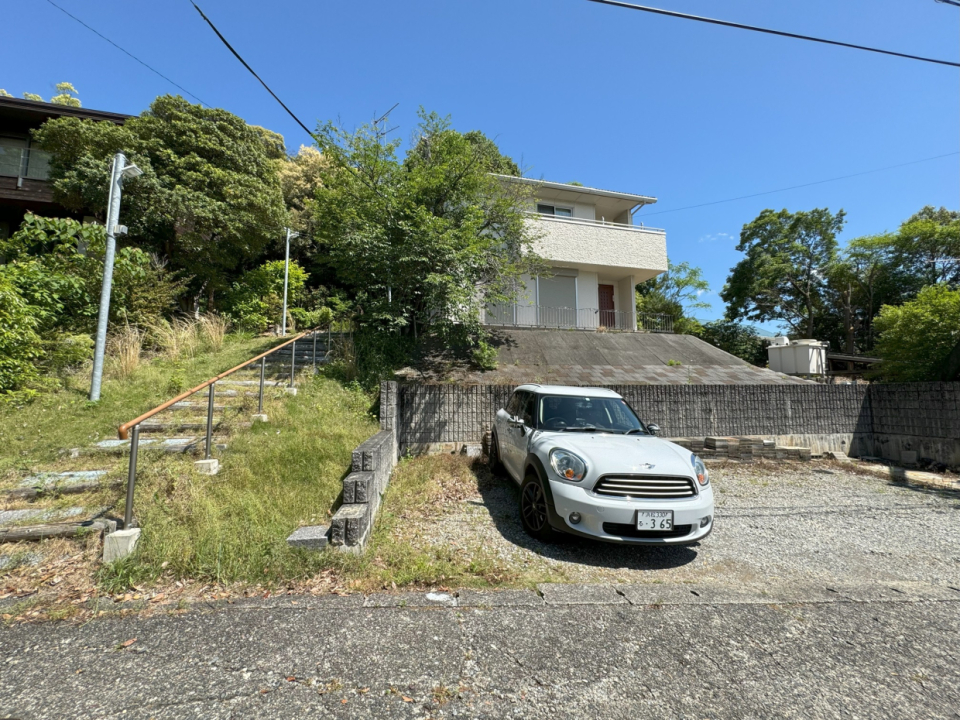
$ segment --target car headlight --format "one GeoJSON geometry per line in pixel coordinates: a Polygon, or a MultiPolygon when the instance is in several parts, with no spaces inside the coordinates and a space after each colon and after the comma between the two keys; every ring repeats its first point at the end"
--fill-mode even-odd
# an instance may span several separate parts
{"type": "Polygon", "coordinates": [[[691,454],[691,462],[694,468],[697,479],[701,486],[706,486],[709,482],[709,474],[702,460],[694,454],[691,454]]]}
{"type": "Polygon", "coordinates": [[[550,463],[555,472],[561,477],[566,480],[574,482],[579,482],[586,476],[587,468],[585,461],[574,453],[561,449],[553,449],[550,454],[550,463]]]}

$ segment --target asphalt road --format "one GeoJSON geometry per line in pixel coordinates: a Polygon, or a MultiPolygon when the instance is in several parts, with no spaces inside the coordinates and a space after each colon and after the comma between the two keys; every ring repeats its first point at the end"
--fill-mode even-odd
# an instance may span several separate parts
{"type": "Polygon", "coordinates": [[[532,591],[462,598],[474,607],[442,607],[457,600],[440,597],[438,607],[414,607],[432,602],[419,595],[384,598],[408,607],[363,607],[361,597],[246,603],[178,616],[100,620],[78,627],[65,624],[23,625],[2,631],[0,717],[33,718],[395,718],[456,717],[497,718],[960,718],[960,590],[915,583],[901,587],[793,588],[793,603],[770,602],[784,598],[727,597],[695,586],[571,586],[543,589],[546,602],[532,591]]]}
{"type": "MultiPolygon", "coordinates": [[[[567,543],[548,550],[516,539],[522,552],[571,568],[583,566],[586,585],[541,585],[538,592],[296,597],[199,606],[184,614],[101,618],[84,624],[18,624],[0,630],[0,718],[452,718],[960,718],[960,498],[947,494],[927,493],[819,466],[771,477],[769,471],[745,468],[715,475],[723,490],[716,531],[701,547],[631,553],[625,548],[567,543]]],[[[494,517],[487,525],[495,543],[512,543],[510,527],[494,517]]]]}

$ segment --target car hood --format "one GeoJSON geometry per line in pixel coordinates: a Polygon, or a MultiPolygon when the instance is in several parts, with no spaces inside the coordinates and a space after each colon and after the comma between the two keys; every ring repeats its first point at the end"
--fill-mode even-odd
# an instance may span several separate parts
{"type": "Polygon", "coordinates": [[[656,437],[636,435],[616,435],[601,433],[576,433],[540,432],[533,440],[534,447],[547,453],[554,448],[562,448],[578,454],[589,464],[589,474],[595,477],[602,474],[615,473],[680,475],[693,478],[693,469],[690,459],[690,451],[678,445],[656,437]]]}

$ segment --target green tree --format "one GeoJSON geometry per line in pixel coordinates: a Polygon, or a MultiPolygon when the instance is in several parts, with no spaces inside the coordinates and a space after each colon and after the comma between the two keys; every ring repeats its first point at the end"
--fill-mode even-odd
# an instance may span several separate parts
{"type": "Polygon", "coordinates": [[[104,218],[110,162],[116,152],[122,151],[145,172],[143,176],[126,184],[120,216],[130,228],[129,243],[162,254],[175,270],[184,270],[194,278],[192,286],[196,294],[206,291],[209,310],[213,307],[215,290],[226,288],[239,270],[260,258],[264,249],[281,235],[285,214],[279,179],[278,135],[250,126],[228,111],[191,104],[179,96],[160,96],[143,115],[128,120],[123,126],[74,118],[51,119],[33,134],[42,148],[52,154],[51,171],[55,199],[70,210],[104,218]]]}
{"type": "Polygon", "coordinates": [[[895,236],[895,262],[903,269],[906,281],[910,283],[906,289],[914,295],[921,287],[945,282],[952,287],[960,287],[960,212],[948,210],[942,207],[938,210],[930,206],[926,206],[902,224],[895,236]]]}
{"type": "Polygon", "coordinates": [[[472,346],[481,340],[480,311],[487,303],[513,300],[521,274],[531,270],[535,260],[530,248],[534,238],[522,212],[529,195],[528,186],[500,182],[489,173],[508,168],[510,163],[476,135],[468,136],[451,129],[448,119],[422,111],[414,142],[402,162],[397,157],[399,142],[385,140],[376,127],[364,127],[352,135],[327,124],[319,133],[324,155],[329,161],[317,190],[316,237],[319,250],[342,284],[355,294],[361,325],[395,329],[405,335],[426,327],[446,339],[472,346]]]}
{"type": "Polygon", "coordinates": [[[717,320],[703,324],[701,331],[697,333],[700,338],[714,346],[759,367],[766,367],[768,358],[765,345],[754,327],[737,322],[726,320],[717,320]]]}
{"type": "MultiPolygon", "coordinates": [[[[52,97],[49,102],[53,104],[58,104],[73,107],[81,107],[81,102],[77,96],[78,94],[72,83],[66,82],[60,82],[55,85],[57,94],[52,97]]],[[[34,93],[25,92],[22,96],[26,99],[39,102],[43,102],[43,98],[39,95],[34,93]]],[[[0,97],[11,97],[11,94],[0,88],[0,97]]]]}
{"type": "Polygon", "coordinates": [[[883,306],[875,322],[878,332],[876,349],[882,360],[879,371],[885,380],[904,382],[936,380],[940,378],[951,352],[960,342],[960,290],[951,290],[945,283],[923,288],[915,299],[898,306],[883,306]]]}
{"type": "Polygon", "coordinates": [[[814,337],[818,323],[828,311],[825,296],[828,268],[834,263],[837,253],[836,236],[843,226],[845,214],[842,209],[834,215],[826,208],[797,212],[765,210],[753,221],[743,227],[737,250],[747,255],[731,271],[721,295],[727,306],[726,319],[758,321],[781,320],[789,324],[794,331],[806,337],[814,337]]]}
{"type": "Polygon", "coordinates": [[[668,271],[648,281],[638,284],[636,290],[637,313],[650,313],[671,315],[674,319],[674,331],[683,334],[698,334],[701,325],[694,319],[686,315],[688,311],[694,309],[707,309],[711,304],[700,299],[703,294],[709,291],[709,283],[703,278],[701,268],[691,267],[688,262],[678,264],[668,263],[668,271]]]}

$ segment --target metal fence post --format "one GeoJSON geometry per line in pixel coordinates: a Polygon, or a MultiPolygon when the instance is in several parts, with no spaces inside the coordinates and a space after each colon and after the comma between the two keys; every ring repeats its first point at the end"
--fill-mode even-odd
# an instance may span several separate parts
{"type": "Polygon", "coordinates": [[[295,368],[295,362],[296,344],[295,340],[291,345],[291,361],[290,382],[290,386],[294,388],[295,368]]]}
{"type": "Polygon", "coordinates": [[[258,410],[258,414],[263,414],[263,400],[265,377],[265,370],[266,356],[261,359],[260,369],[259,390],[258,410]]]}
{"type": "Polygon", "coordinates": [[[211,459],[212,430],[215,398],[215,383],[209,384],[207,418],[206,428],[205,449],[205,460],[211,459]]]}
{"type": "Polygon", "coordinates": [[[130,448],[130,456],[128,474],[126,503],[124,517],[124,529],[130,529],[133,517],[133,501],[136,476],[139,440],[139,433],[140,429],[138,424],[133,427],[130,448]]]}

